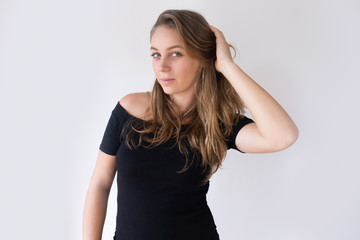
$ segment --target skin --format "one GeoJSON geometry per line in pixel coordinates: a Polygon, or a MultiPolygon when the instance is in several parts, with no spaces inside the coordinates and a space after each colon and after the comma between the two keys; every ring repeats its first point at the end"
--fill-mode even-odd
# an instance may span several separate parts
{"type": "MultiPolygon", "coordinates": [[[[285,149],[295,142],[298,136],[298,130],[295,124],[282,107],[260,86],[252,79],[238,66],[234,62],[231,56],[229,45],[221,31],[214,27],[210,26],[216,37],[217,51],[216,69],[226,77],[240,96],[250,112],[256,123],[249,124],[242,128],[237,135],[235,143],[239,150],[249,153],[263,153],[279,151],[285,149]]],[[[153,57],[153,64],[154,72],[165,92],[171,95],[180,108],[184,110],[190,105],[194,98],[194,84],[200,65],[199,61],[191,58],[183,48],[183,42],[174,31],[165,27],[159,27],[155,32],[151,40],[152,53],[156,53],[153,57]],[[167,85],[160,81],[164,78],[174,79],[167,85]],[[168,48],[173,46],[181,46],[176,48],[168,48]]],[[[91,179],[86,198],[83,216],[83,240],[100,240],[106,213],[108,197],[116,171],[115,157],[99,151],[95,169],[91,179]]],[[[150,97],[148,93],[133,93],[126,96],[119,101],[129,114],[144,119],[149,117],[148,109],[150,97]]]]}

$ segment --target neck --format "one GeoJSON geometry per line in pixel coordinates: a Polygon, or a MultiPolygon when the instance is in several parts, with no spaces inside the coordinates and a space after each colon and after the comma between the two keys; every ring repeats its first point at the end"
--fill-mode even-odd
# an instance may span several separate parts
{"type": "Polygon", "coordinates": [[[185,95],[171,95],[171,98],[175,105],[179,108],[181,113],[183,113],[190,109],[191,106],[195,100],[195,94],[187,94],[185,95]]]}

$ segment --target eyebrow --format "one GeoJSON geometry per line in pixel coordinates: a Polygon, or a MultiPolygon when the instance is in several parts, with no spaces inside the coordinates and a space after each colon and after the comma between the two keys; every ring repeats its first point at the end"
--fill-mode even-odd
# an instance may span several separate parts
{"type": "MultiPolygon", "coordinates": [[[[176,45],[172,46],[166,49],[169,50],[176,48],[180,48],[183,49],[183,47],[179,45],[176,45]]],[[[158,50],[158,49],[152,46],[149,48],[152,50],[158,50]]]]}

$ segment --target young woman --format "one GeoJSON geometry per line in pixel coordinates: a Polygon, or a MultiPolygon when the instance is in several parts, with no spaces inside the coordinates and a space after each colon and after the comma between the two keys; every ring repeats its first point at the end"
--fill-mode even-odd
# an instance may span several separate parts
{"type": "Polygon", "coordinates": [[[137,240],[185,240],[214,240],[219,238],[214,221],[206,200],[210,177],[220,166],[228,149],[232,148],[242,152],[261,153],[280,151],[290,146],[297,139],[298,129],[285,111],[273,98],[234,63],[230,51],[230,47],[221,31],[209,25],[203,17],[195,12],[183,10],[167,10],[160,15],[151,32],[151,55],[153,59],[153,67],[156,78],[152,92],[128,94],[118,102],[113,110],[102,140],[96,165],[90,184],[86,199],[83,220],[83,239],[90,240],[101,239],[109,192],[116,172],[118,188],[118,206],[116,231],[114,239],[137,240]],[[246,105],[254,120],[243,116],[246,105]]]}

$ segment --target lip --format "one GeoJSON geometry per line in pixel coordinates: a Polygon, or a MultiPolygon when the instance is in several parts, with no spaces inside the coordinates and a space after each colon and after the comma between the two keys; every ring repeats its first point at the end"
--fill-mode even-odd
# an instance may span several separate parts
{"type": "Polygon", "coordinates": [[[176,79],[173,78],[164,78],[160,79],[163,84],[166,85],[170,83],[174,80],[176,79]]]}

